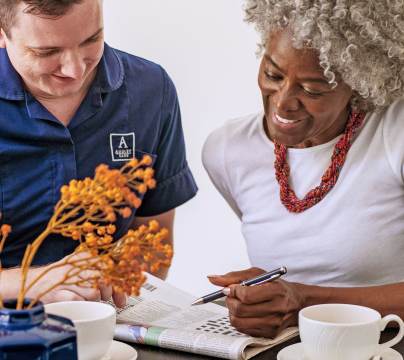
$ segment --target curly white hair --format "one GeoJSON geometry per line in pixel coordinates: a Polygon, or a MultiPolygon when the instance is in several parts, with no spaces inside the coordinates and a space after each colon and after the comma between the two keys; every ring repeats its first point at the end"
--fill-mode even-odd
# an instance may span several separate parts
{"type": "Polygon", "coordinates": [[[340,75],[343,81],[352,88],[355,94],[352,100],[352,107],[365,111],[380,110],[404,95],[404,0],[246,0],[245,5],[246,21],[254,24],[261,36],[260,51],[261,53],[271,31],[287,27],[292,31],[295,48],[308,47],[318,50],[319,58],[319,63],[324,70],[324,74],[331,84],[336,85],[336,74],[340,75]]]}

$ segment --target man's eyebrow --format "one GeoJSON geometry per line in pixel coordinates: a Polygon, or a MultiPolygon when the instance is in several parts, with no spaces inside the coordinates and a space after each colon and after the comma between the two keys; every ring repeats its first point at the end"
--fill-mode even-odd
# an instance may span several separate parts
{"type": "MultiPolygon", "coordinates": [[[[315,77],[314,78],[310,77],[305,77],[307,78],[300,78],[299,80],[303,82],[310,82],[319,83],[325,85],[330,85],[328,81],[327,80],[323,78],[319,78],[315,77]]],[[[265,54],[264,57],[278,70],[283,73],[283,71],[277,63],[267,54],[265,54]]]]}
{"type": "Polygon", "coordinates": [[[96,31],[96,32],[81,43],[80,45],[82,45],[89,41],[89,40],[93,40],[92,39],[97,37],[97,36],[103,32],[104,28],[100,28],[100,29],[96,31]]]}
{"type": "MultiPolygon", "coordinates": [[[[56,50],[60,49],[60,47],[52,46],[41,46],[37,47],[33,46],[28,47],[33,50],[56,50]]],[[[83,41],[80,45],[81,46],[85,44],[89,41],[96,37],[103,32],[104,28],[101,28],[98,30],[92,35],[83,41]]]]}

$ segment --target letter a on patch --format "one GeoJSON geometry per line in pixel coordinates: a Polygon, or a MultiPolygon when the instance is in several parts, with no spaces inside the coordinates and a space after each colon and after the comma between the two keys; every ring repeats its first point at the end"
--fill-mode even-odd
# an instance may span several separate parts
{"type": "Polygon", "coordinates": [[[129,133],[125,134],[110,134],[110,141],[112,161],[127,161],[133,159],[135,156],[135,133],[129,133]]]}

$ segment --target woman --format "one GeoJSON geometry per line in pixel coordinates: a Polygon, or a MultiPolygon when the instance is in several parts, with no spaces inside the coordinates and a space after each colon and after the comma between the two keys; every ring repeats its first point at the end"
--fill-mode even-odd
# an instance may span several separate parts
{"type": "Polygon", "coordinates": [[[384,314],[393,312],[404,318],[404,202],[404,19],[403,1],[385,0],[371,1],[327,0],[249,0],[246,4],[247,21],[255,24],[262,38],[263,55],[258,80],[263,100],[263,112],[231,121],[212,133],[205,144],[203,155],[204,164],[214,184],[241,220],[250,260],[254,268],[211,278],[212,283],[222,286],[238,283],[263,271],[285,265],[290,270],[286,279],[253,287],[232,286],[227,302],[232,323],[239,331],[256,336],[272,337],[286,327],[296,324],[298,311],[303,307],[319,303],[354,303],[372,307],[384,314]]]}

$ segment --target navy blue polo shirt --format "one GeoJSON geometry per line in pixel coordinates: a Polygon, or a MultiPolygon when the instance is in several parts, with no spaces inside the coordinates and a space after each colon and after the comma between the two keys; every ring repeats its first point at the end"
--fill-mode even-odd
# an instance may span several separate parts
{"type": "MultiPolygon", "coordinates": [[[[104,53],[97,70],[97,74],[87,95],[67,127],[60,122],[25,89],[20,77],[11,64],[5,49],[0,49],[0,191],[1,223],[10,224],[13,228],[0,259],[4,267],[16,266],[20,264],[25,248],[45,227],[60,196],[60,187],[72,180],[92,176],[97,165],[104,163],[117,169],[134,156],[139,158],[144,154],[150,154],[154,159],[155,176],[158,186],[147,193],[135,216],[154,216],[170,210],[184,203],[196,194],[197,188],[187,163],[179,105],[175,88],[167,73],[158,65],[146,60],[114,49],[105,44],[104,53]]],[[[53,234],[46,241],[36,256],[34,264],[39,265],[55,261],[72,252],[77,242],[53,234]]],[[[126,232],[133,218],[125,220],[118,219],[118,236],[126,232]]]]}

